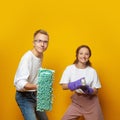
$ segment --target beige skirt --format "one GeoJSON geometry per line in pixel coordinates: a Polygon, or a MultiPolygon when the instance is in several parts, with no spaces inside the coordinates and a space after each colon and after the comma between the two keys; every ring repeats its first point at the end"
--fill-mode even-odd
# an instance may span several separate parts
{"type": "Polygon", "coordinates": [[[71,100],[72,98],[72,102],[71,104],[68,108],[63,117],[62,120],[78,120],[78,117],[79,119],[82,115],[85,119],[86,120],[104,120],[100,105],[97,95],[93,95],[91,96],[87,95],[83,95],[75,93],[76,94],[72,95],[71,100]]]}

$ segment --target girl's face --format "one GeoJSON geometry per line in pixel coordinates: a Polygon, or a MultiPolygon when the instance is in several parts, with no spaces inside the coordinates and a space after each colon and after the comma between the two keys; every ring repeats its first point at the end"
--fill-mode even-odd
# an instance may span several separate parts
{"type": "Polygon", "coordinates": [[[86,64],[86,62],[88,62],[90,55],[89,50],[85,47],[84,47],[80,49],[78,53],[78,63],[86,64]]]}

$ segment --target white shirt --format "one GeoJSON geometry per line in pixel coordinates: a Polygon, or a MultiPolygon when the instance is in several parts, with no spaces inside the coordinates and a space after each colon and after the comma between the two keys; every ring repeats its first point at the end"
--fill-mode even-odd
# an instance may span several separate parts
{"type": "MultiPolygon", "coordinates": [[[[77,68],[74,64],[67,66],[63,73],[62,78],[61,76],[60,84],[67,84],[67,83],[75,81],[83,77],[85,77],[86,85],[88,85],[93,88],[101,88],[101,84],[99,80],[98,76],[96,72],[96,70],[89,66],[83,69],[81,69],[77,68]]],[[[76,91],[82,93],[80,92],[84,92],[80,89],[77,89],[76,91]]]]}
{"type": "Polygon", "coordinates": [[[21,59],[15,75],[14,81],[14,85],[15,85],[17,90],[20,91],[25,91],[24,87],[28,82],[34,84],[38,83],[37,82],[37,77],[38,69],[40,68],[41,64],[41,59],[36,57],[31,51],[29,51],[25,53],[21,59]]]}

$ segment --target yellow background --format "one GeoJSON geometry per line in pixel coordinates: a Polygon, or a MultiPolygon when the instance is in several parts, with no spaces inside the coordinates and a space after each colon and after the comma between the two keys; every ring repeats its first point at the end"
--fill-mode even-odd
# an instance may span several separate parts
{"type": "Polygon", "coordinates": [[[41,28],[47,30],[50,35],[50,43],[48,49],[45,53],[43,64],[44,67],[53,69],[56,71],[55,75],[54,86],[53,84],[54,92],[54,100],[53,107],[52,111],[48,111],[49,120],[60,120],[71,100],[70,101],[71,92],[67,91],[63,91],[59,83],[62,73],[66,66],[70,64],[74,61],[75,57],[75,51],[78,46],[82,44],[86,44],[90,46],[92,53],[91,61],[94,67],[97,71],[99,75],[102,85],[102,87],[99,91],[99,97],[102,109],[104,114],[105,120],[119,120],[120,118],[120,53],[120,4],[119,0],[99,0],[101,1],[93,0],[29,0],[19,0],[21,1],[13,0],[1,0],[0,5],[0,69],[1,67],[0,74],[0,120],[7,120],[9,119],[14,120],[21,120],[23,119],[20,111],[14,99],[15,95],[15,89],[13,85],[13,79],[20,59],[24,52],[32,48],[32,44],[33,34],[36,30],[41,28]]]}

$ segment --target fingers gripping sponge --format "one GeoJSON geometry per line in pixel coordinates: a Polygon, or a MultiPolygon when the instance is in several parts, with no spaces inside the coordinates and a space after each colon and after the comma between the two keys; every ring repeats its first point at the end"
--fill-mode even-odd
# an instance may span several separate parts
{"type": "Polygon", "coordinates": [[[50,110],[52,109],[53,95],[53,88],[52,88],[54,77],[54,72],[56,71],[48,69],[40,68],[38,71],[38,81],[37,96],[37,111],[43,111],[50,110]]]}

